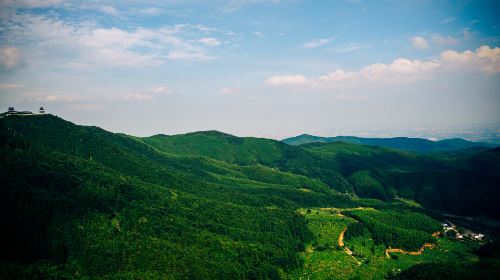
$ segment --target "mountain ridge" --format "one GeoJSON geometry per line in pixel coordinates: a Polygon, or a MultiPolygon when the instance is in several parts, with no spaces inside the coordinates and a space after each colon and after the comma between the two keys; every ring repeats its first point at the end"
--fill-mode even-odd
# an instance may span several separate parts
{"type": "Polygon", "coordinates": [[[290,145],[303,145],[313,143],[350,142],[348,143],[378,146],[401,149],[416,152],[420,152],[424,153],[429,152],[436,152],[455,151],[463,149],[480,147],[485,148],[493,148],[499,146],[494,144],[483,142],[474,142],[459,138],[442,139],[438,141],[434,141],[422,138],[406,137],[374,138],[368,138],[352,136],[346,136],[324,137],[307,134],[302,134],[297,136],[284,139],[281,141],[290,145]]]}

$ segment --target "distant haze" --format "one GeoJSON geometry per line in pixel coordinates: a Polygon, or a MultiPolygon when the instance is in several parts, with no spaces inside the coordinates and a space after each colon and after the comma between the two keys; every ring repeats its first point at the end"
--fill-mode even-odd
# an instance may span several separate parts
{"type": "Polygon", "coordinates": [[[76,1],[64,0],[36,1],[26,0],[18,1],[4,0],[0,5],[0,109],[36,110],[42,105],[48,112],[80,124],[96,125],[112,131],[141,136],[163,133],[174,134],[202,130],[218,130],[241,136],[255,136],[280,139],[304,133],[324,136],[351,135],[371,137],[408,136],[439,139],[457,137],[475,140],[499,137],[500,119],[500,22],[498,1],[303,1],[299,0],[163,1],[76,1]]]}

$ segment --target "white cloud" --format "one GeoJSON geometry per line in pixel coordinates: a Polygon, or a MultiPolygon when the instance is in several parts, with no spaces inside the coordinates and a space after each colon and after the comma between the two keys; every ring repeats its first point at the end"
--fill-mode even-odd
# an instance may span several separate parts
{"type": "Polygon", "coordinates": [[[414,36],[409,39],[413,46],[418,49],[427,49],[429,46],[427,40],[422,37],[418,36],[414,36]]]}
{"type": "MultiPolygon", "coordinates": [[[[111,103],[119,101],[147,101],[152,100],[158,97],[170,95],[172,92],[166,85],[159,85],[154,87],[137,90],[110,92],[104,97],[97,95],[81,95],[61,93],[52,94],[47,94],[45,89],[43,92],[36,92],[33,94],[37,97],[33,100],[37,102],[54,103],[63,103],[84,105],[90,102],[102,104],[107,103],[111,103]]],[[[1,90],[1,83],[0,88],[1,90]]]]}
{"type": "Polygon", "coordinates": [[[14,69],[20,65],[22,61],[22,57],[21,52],[18,48],[12,47],[0,47],[0,67],[4,69],[9,71],[14,69]]]}
{"type": "Polygon", "coordinates": [[[438,71],[459,71],[463,70],[472,71],[477,71],[489,74],[500,73],[500,48],[491,48],[488,46],[482,46],[474,51],[457,52],[452,50],[442,52],[439,59],[435,59],[424,61],[401,58],[395,60],[389,64],[379,63],[368,65],[356,71],[347,71],[339,69],[321,76],[310,78],[300,74],[275,76],[269,77],[264,83],[273,86],[304,87],[329,87],[339,85],[357,85],[367,83],[378,83],[383,84],[404,83],[413,82],[419,80],[432,78],[438,71]]]}
{"type": "Polygon", "coordinates": [[[347,71],[339,69],[321,76],[309,78],[302,75],[280,76],[274,76],[267,79],[265,83],[269,85],[278,86],[302,86],[325,87],[348,83],[364,83],[368,82],[375,83],[391,83],[410,82],[420,79],[427,78],[429,73],[434,69],[439,67],[439,63],[435,61],[423,61],[400,58],[395,60],[389,64],[378,63],[366,66],[357,71],[347,71]]]}
{"type": "Polygon", "coordinates": [[[152,100],[153,98],[153,96],[149,94],[141,94],[135,93],[137,94],[130,94],[126,95],[124,99],[127,100],[145,101],[152,100]]]}
{"type": "Polygon", "coordinates": [[[114,7],[110,5],[102,5],[104,6],[100,6],[99,9],[102,12],[108,14],[115,17],[119,17],[120,16],[120,12],[114,7]]]}
{"type": "Polygon", "coordinates": [[[327,44],[331,41],[331,39],[323,38],[321,39],[314,39],[301,45],[300,47],[310,49],[319,47],[323,46],[327,44]]]}
{"type": "Polygon", "coordinates": [[[84,99],[82,96],[70,95],[59,95],[51,94],[53,95],[48,95],[44,97],[38,98],[37,101],[41,101],[50,103],[51,102],[62,102],[71,103],[81,101],[85,100],[84,99]]]}
{"type": "Polygon", "coordinates": [[[172,93],[170,89],[165,86],[161,85],[159,86],[157,86],[151,89],[151,92],[155,94],[162,95],[167,95],[172,93]]]}
{"type": "Polygon", "coordinates": [[[439,66],[439,62],[432,60],[428,61],[412,60],[403,58],[399,58],[388,64],[379,63],[370,65],[363,68],[358,73],[362,79],[372,82],[409,82],[428,77],[428,74],[439,66]]]}
{"type": "Polygon", "coordinates": [[[45,58],[50,59],[52,64],[57,60],[59,66],[69,62],[76,62],[82,65],[117,66],[125,66],[129,67],[161,65],[168,60],[208,60],[216,58],[207,54],[207,46],[214,45],[222,42],[212,37],[206,37],[207,33],[217,32],[217,29],[200,25],[180,24],[153,29],[139,28],[127,30],[114,27],[110,28],[96,27],[94,22],[83,22],[75,23],[62,21],[48,16],[41,16],[26,14],[13,14],[12,20],[8,22],[3,35],[4,39],[22,46],[32,47],[25,52],[30,55],[37,54],[37,59],[45,58]]]}
{"type": "Polygon", "coordinates": [[[154,7],[149,7],[151,8],[137,9],[132,12],[135,14],[146,16],[156,16],[160,15],[164,12],[162,9],[154,7]]]}
{"type": "Polygon", "coordinates": [[[264,33],[263,33],[260,31],[254,31],[253,34],[258,37],[264,37],[264,33]]]}
{"type": "Polygon", "coordinates": [[[455,38],[450,36],[443,36],[439,34],[433,34],[432,37],[433,42],[440,45],[454,45],[458,43],[458,39],[455,38]]]}
{"type": "Polygon", "coordinates": [[[451,50],[446,51],[441,53],[441,60],[446,63],[447,68],[456,68],[471,71],[480,71],[489,74],[500,73],[500,48],[496,47],[491,49],[489,46],[482,46],[474,51],[468,50],[463,52],[459,52],[451,50]]]}
{"type": "Polygon", "coordinates": [[[221,95],[233,95],[239,93],[241,90],[241,86],[237,85],[238,86],[222,88],[219,92],[218,94],[221,95]]]}
{"type": "Polygon", "coordinates": [[[306,77],[302,75],[287,75],[283,76],[274,76],[267,79],[265,83],[269,85],[278,86],[288,85],[295,86],[299,86],[306,85],[310,84],[311,80],[306,77]]]}
{"type": "Polygon", "coordinates": [[[205,45],[210,46],[217,46],[221,44],[221,40],[220,42],[218,39],[211,37],[206,37],[198,40],[198,42],[199,42],[205,45]]]}
{"type": "Polygon", "coordinates": [[[90,59],[97,59],[100,61],[112,66],[145,66],[158,65],[162,63],[161,59],[158,56],[160,49],[157,42],[159,35],[155,31],[144,29],[140,29],[133,31],[127,31],[115,28],[106,29],[98,28],[91,31],[87,34],[76,37],[79,44],[84,47],[81,51],[90,59]],[[132,48],[142,48],[148,51],[133,51],[132,48]]]}

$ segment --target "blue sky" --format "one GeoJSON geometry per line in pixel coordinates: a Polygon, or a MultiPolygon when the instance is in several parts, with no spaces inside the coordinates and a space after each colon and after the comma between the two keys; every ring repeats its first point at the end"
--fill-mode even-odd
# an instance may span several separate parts
{"type": "Polygon", "coordinates": [[[326,135],[345,134],[351,130],[424,127],[463,126],[500,127],[500,59],[499,4],[495,1],[304,1],[297,0],[171,1],[130,0],[126,1],[0,0],[0,107],[14,106],[19,109],[33,110],[42,105],[49,112],[81,124],[97,125],[109,130],[137,135],[168,134],[214,129],[234,134],[281,138],[302,133],[326,135]]]}

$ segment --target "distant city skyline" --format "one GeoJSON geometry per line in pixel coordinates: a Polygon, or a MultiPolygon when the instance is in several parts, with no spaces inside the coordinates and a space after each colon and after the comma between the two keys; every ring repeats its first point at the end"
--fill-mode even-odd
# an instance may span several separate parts
{"type": "Polygon", "coordinates": [[[217,130],[236,135],[280,139],[305,133],[326,136],[348,135],[377,137],[410,136],[436,139],[458,137],[472,140],[491,135],[497,138],[500,125],[500,25],[498,1],[372,1],[356,0],[334,1],[265,0],[195,1],[108,0],[84,1],[60,0],[0,0],[0,106],[4,112],[10,105],[19,110],[37,111],[41,105],[48,112],[79,124],[95,125],[111,131],[140,136],[159,134],[176,134],[204,130],[217,130]],[[450,128],[470,129],[468,131],[446,131],[450,128]]]}

